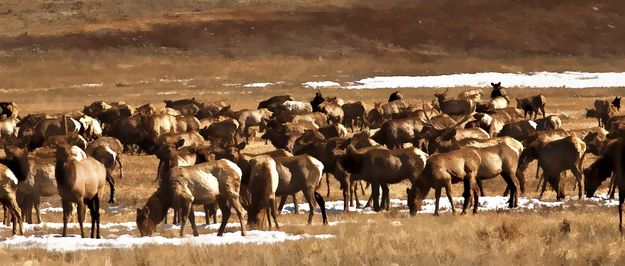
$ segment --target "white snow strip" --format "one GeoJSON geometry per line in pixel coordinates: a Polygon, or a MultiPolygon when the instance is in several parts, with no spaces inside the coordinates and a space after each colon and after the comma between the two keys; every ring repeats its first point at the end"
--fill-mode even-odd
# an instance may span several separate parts
{"type": "MultiPolygon", "coordinates": [[[[494,72],[472,73],[465,73],[441,75],[429,76],[381,76],[362,79],[358,81],[348,83],[344,88],[351,89],[405,88],[429,88],[466,87],[490,87],[490,82],[502,82],[503,87],[520,87],[543,88],[557,87],[576,88],[611,87],[623,87],[625,83],[625,72],[599,72],[595,73],[567,71],[568,72],[542,72],[520,73],[502,73],[494,72]]],[[[338,83],[329,81],[304,82],[302,86],[315,88],[324,87],[333,87],[342,86],[338,83]]]]}
{"type": "Polygon", "coordinates": [[[159,236],[151,237],[137,237],[129,235],[110,235],[100,239],[81,238],[77,235],[73,235],[65,238],[55,235],[33,236],[17,236],[11,237],[0,243],[0,247],[5,248],[40,248],[48,250],[57,251],[94,250],[98,249],[119,248],[125,249],[139,247],[145,245],[171,245],[175,246],[186,245],[192,245],[196,246],[203,245],[249,244],[273,244],[288,241],[300,240],[309,237],[321,239],[333,238],[333,235],[293,235],[277,231],[248,231],[248,236],[240,236],[240,232],[228,233],[224,233],[223,237],[216,236],[216,233],[210,234],[204,234],[197,237],[169,238],[159,236]]]}
{"type": "Polygon", "coordinates": [[[179,93],[175,91],[166,91],[164,92],[158,92],[157,95],[174,95],[179,93]]]}
{"type": "Polygon", "coordinates": [[[259,83],[252,83],[243,85],[243,87],[248,88],[263,88],[269,86],[274,85],[274,83],[266,82],[263,82],[259,83]]]}
{"type": "Polygon", "coordinates": [[[83,84],[73,85],[69,87],[74,88],[79,88],[83,87],[92,88],[102,87],[104,85],[101,83],[85,83],[83,84]]]}
{"type": "Polygon", "coordinates": [[[301,84],[305,87],[317,88],[330,87],[340,87],[341,85],[341,84],[336,82],[330,81],[316,81],[312,82],[306,82],[301,84]]]}

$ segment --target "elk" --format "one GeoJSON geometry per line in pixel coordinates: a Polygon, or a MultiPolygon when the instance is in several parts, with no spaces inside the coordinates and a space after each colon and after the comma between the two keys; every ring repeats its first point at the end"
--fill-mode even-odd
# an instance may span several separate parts
{"type": "Polygon", "coordinates": [[[320,110],[320,109],[319,105],[323,103],[325,100],[320,91],[317,91],[315,97],[310,102],[312,109],[313,112],[319,112],[320,110]]]}
{"type": "Polygon", "coordinates": [[[570,136],[562,139],[552,141],[541,147],[527,147],[523,152],[519,161],[519,170],[521,174],[532,160],[538,159],[538,166],[543,169],[546,182],[543,184],[539,198],[540,199],[546,188],[546,183],[549,182],[552,188],[556,191],[558,200],[564,198],[564,193],[560,186],[560,177],[562,172],[566,170],[570,170],[576,178],[579,185],[578,190],[578,195],[581,200],[583,196],[583,176],[581,170],[581,166],[586,148],[585,144],[580,138],[570,136]]]}
{"type": "Polygon", "coordinates": [[[501,85],[501,82],[495,83],[491,82],[492,89],[491,94],[491,99],[493,99],[499,97],[506,96],[507,94],[505,90],[501,85]]]}
{"type": "Polygon", "coordinates": [[[67,232],[67,225],[71,211],[73,210],[72,203],[77,204],[77,215],[81,233],[81,237],[85,238],[83,227],[85,203],[89,209],[91,217],[91,238],[94,238],[94,231],[96,238],[100,238],[100,197],[103,195],[104,187],[106,183],[106,170],[103,164],[93,158],[89,157],[79,160],[73,156],[72,147],[62,145],[57,147],[55,170],[55,177],[57,182],[57,186],[62,203],[63,211],[63,225],[62,236],[65,237],[67,232]]]}
{"type": "Polygon", "coordinates": [[[400,91],[396,91],[390,94],[388,101],[389,103],[398,100],[402,100],[404,99],[404,95],[400,91]]]}
{"type": "Polygon", "coordinates": [[[594,103],[595,110],[599,125],[600,126],[606,127],[606,124],[609,119],[617,114],[620,109],[620,98],[617,97],[611,102],[607,100],[596,100],[594,103]],[[617,104],[618,106],[614,105],[617,104]]]}
{"type": "Polygon", "coordinates": [[[425,120],[421,122],[426,125],[421,132],[420,137],[428,140],[427,150],[431,154],[444,149],[448,149],[452,144],[453,140],[457,141],[466,138],[483,138],[485,139],[490,138],[489,134],[480,128],[472,128],[464,129],[459,127],[471,119],[476,107],[474,104],[472,107],[459,122],[452,126],[441,126],[431,120],[429,116],[425,112],[425,120]]]}
{"type": "Polygon", "coordinates": [[[277,108],[285,103],[283,102],[290,101],[294,101],[294,99],[289,95],[282,95],[280,96],[273,96],[270,98],[266,100],[260,102],[257,109],[267,108],[270,111],[274,113],[279,109],[277,108]]]}
{"type": "Polygon", "coordinates": [[[464,201],[462,214],[466,214],[466,210],[472,200],[474,205],[473,213],[477,213],[479,194],[479,189],[476,179],[481,163],[481,157],[475,149],[467,148],[462,148],[451,152],[435,154],[429,157],[424,169],[413,183],[411,187],[406,189],[410,214],[414,216],[417,212],[421,210],[422,202],[429,192],[431,188],[435,188],[435,210],[434,215],[438,215],[439,204],[442,188],[444,188],[452,209],[452,213],[455,213],[452,196],[452,189],[451,185],[454,183],[463,182],[464,186],[464,201]]]}
{"type": "Polygon", "coordinates": [[[457,98],[463,100],[468,100],[466,99],[472,100],[476,102],[480,101],[480,100],[483,95],[483,91],[480,89],[470,89],[460,92],[457,97],[457,98]]]}
{"type": "Polygon", "coordinates": [[[372,191],[373,207],[376,212],[380,211],[379,196],[379,190],[381,185],[383,189],[382,200],[388,198],[388,187],[383,185],[394,184],[407,179],[413,184],[426,165],[427,154],[420,150],[414,147],[394,150],[370,149],[364,152],[358,151],[350,145],[343,156],[338,158],[341,167],[354,176],[371,183],[372,191]]]}
{"type": "MultiPolygon", "coordinates": [[[[198,236],[192,205],[198,204],[202,205],[217,202],[222,213],[222,221],[217,235],[222,237],[231,212],[231,208],[235,209],[241,225],[241,235],[246,236],[244,220],[246,213],[239,200],[239,192],[242,174],[241,169],[231,161],[224,159],[187,166],[178,166],[177,160],[170,160],[164,163],[167,170],[163,171],[163,177],[156,192],[150,198],[144,207],[137,210],[137,225],[142,236],[148,236],[152,234],[156,225],[165,218],[167,209],[170,207],[177,211],[181,225],[180,236],[184,236],[184,227],[188,218],[191,224],[194,236],[198,236]]],[[[163,147],[159,152],[159,158],[176,158],[178,150],[174,147],[163,147]]]]}
{"type": "Polygon", "coordinates": [[[592,197],[597,189],[601,184],[605,180],[612,174],[619,189],[619,203],[618,207],[619,217],[619,231],[623,237],[623,207],[625,200],[625,175],[623,167],[625,164],[625,140],[621,138],[611,141],[606,148],[605,152],[588,168],[584,170],[585,180],[585,192],[587,197],[592,197]]]}
{"type": "Polygon", "coordinates": [[[444,113],[448,115],[464,115],[471,110],[475,111],[475,105],[473,101],[468,99],[464,100],[445,100],[447,94],[448,88],[445,92],[441,93],[435,93],[435,96],[437,99],[440,110],[444,113]]]}
{"type": "Polygon", "coordinates": [[[365,123],[366,105],[360,101],[355,102],[346,103],[341,106],[343,110],[344,115],[342,123],[345,127],[349,127],[353,133],[355,126],[360,126],[360,130],[364,129],[365,123]]]}
{"type": "Polygon", "coordinates": [[[536,126],[536,131],[552,130],[559,129],[562,127],[562,123],[561,119],[557,116],[553,115],[551,115],[544,118],[542,118],[535,120],[536,126]]]}
{"type": "Polygon", "coordinates": [[[251,171],[247,187],[249,191],[248,225],[250,225],[262,227],[262,210],[265,210],[269,226],[270,229],[272,225],[271,220],[273,220],[277,229],[279,229],[277,218],[276,200],[275,202],[276,193],[280,179],[277,169],[277,163],[273,160],[271,156],[265,155],[257,156],[250,161],[250,165],[251,171]]]}
{"type": "Polygon", "coordinates": [[[504,125],[497,136],[508,136],[513,138],[519,141],[523,142],[531,135],[535,134],[536,130],[536,123],[530,120],[521,120],[523,121],[512,122],[504,125]]]}
{"type": "Polygon", "coordinates": [[[344,112],[340,105],[332,102],[327,101],[322,103],[318,106],[320,112],[327,114],[328,116],[329,121],[334,124],[338,124],[342,123],[344,116],[344,112]]]}
{"type": "Polygon", "coordinates": [[[265,131],[266,121],[274,114],[268,109],[262,108],[257,110],[250,110],[242,111],[238,117],[239,127],[239,135],[244,136],[247,143],[249,143],[250,132],[249,131],[251,126],[259,126],[260,131],[265,131]]]}
{"type": "Polygon", "coordinates": [[[4,150],[5,154],[5,158],[0,158],[0,201],[5,209],[5,223],[8,218],[7,214],[10,213],[12,222],[12,234],[14,235],[18,233],[23,236],[23,215],[17,202],[16,193],[19,184],[26,180],[29,174],[30,166],[27,156],[28,156],[28,151],[26,148],[27,141],[24,141],[15,146],[5,146],[4,150]]]}
{"type": "Polygon", "coordinates": [[[517,108],[523,110],[525,119],[529,113],[530,119],[532,119],[532,114],[535,120],[541,111],[544,119],[546,114],[544,109],[546,104],[546,97],[541,94],[521,99],[516,98],[517,104],[517,108]]]}

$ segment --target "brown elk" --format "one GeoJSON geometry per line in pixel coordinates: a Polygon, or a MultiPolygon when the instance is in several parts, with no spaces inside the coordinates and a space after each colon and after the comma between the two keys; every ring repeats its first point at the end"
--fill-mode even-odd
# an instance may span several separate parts
{"type": "Polygon", "coordinates": [[[585,180],[585,192],[587,197],[592,197],[597,189],[601,184],[605,180],[612,174],[619,189],[619,203],[618,207],[619,217],[619,231],[623,237],[623,207],[625,200],[625,175],[623,167],[625,164],[625,140],[621,138],[611,141],[607,146],[605,151],[591,166],[584,170],[585,180]]]}
{"type": "Polygon", "coordinates": [[[493,99],[497,97],[506,96],[507,94],[505,90],[501,85],[501,82],[495,83],[491,82],[492,89],[490,97],[493,99]]]}
{"type": "Polygon", "coordinates": [[[504,125],[497,136],[508,136],[513,138],[519,141],[523,142],[530,136],[536,133],[536,123],[530,120],[521,120],[523,121],[512,122],[504,125]]]}
{"type": "Polygon", "coordinates": [[[391,119],[395,116],[403,112],[406,108],[410,107],[402,100],[396,100],[391,102],[383,104],[379,103],[375,103],[374,108],[367,113],[365,121],[367,126],[372,129],[380,128],[384,122],[391,119]]]}
{"type": "Polygon", "coordinates": [[[245,137],[245,141],[249,143],[250,132],[249,131],[251,126],[259,126],[260,131],[265,131],[266,121],[274,114],[266,108],[262,108],[257,110],[248,110],[241,112],[238,118],[239,126],[239,135],[240,135],[245,137]]]}
{"type": "Polygon", "coordinates": [[[471,110],[475,111],[475,105],[473,101],[468,99],[460,100],[446,100],[446,97],[448,89],[442,93],[435,93],[436,99],[437,97],[438,105],[442,113],[449,115],[463,115],[471,110]]]}
{"type": "Polygon", "coordinates": [[[392,93],[391,94],[389,97],[388,102],[392,102],[398,100],[402,100],[404,99],[404,95],[400,91],[396,91],[392,93]]]}
{"type": "Polygon", "coordinates": [[[5,223],[7,220],[9,212],[11,214],[12,226],[12,231],[13,235],[18,234],[23,235],[23,216],[16,198],[16,193],[19,184],[26,180],[29,174],[30,166],[28,159],[28,151],[26,148],[27,141],[24,141],[15,146],[4,147],[5,157],[0,159],[0,201],[5,209],[5,223]]]}
{"type": "Polygon", "coordinates": [[[546,116],[545,110],[546,101],[546,97],[541,94],[533,96],[526,98],[520,99],[516,98],[517,104],[517,108],[523,110],[525,119],[528,113],[531,120],[533,114],[533,119],[537,119],[538,114],[542,112],[543,118],[546,116]]]}
{"type": "Polygon", "coordinates": [[[58,146],[57,151],[55,169],[55,177],[57,182],[57,186],[62,203],[63,211],[63,227],[62,236],[66,236],[67,228],[67,223],[69,219],[70,213],[73,209],[72,204],[77,204],[77,215],[82,238],[85,237],[83,228],[84,214],[85,203],[90,211],[92,227],[91,228],[91,238],[94,238],[94,232],[96,238],[100,238],[100,197],[103,195],[104,187],[106,183],[106,170],[103,164],[93,158],[89,157],[82,160],[78,160],[72,156],[72,151],[70,146],[58,146]]]}
{"type": "Polygon", "coordinates": [[[479,189],[476,179],[481,162],[481,158],[475,149],[469,148],[462,148],[462,149],[449,152],[436,154],[429,157],[424,169],[418,177],[406,191],[408,195],[408,206],[411,215],[416,215],[417,211],[421,211],[422,202],[429,192],[431,188],[435,188],[435,210],[434,215],[438,215],[439,204],[442,188],[444,188],[452,209],[452,213],[455,213],[452,196],[452,183],[464,182],[464,201],[462,214],[465,214],[470,202],[473,201],[473,212],[477,213],[479,194],[479,189]]]}
{"type": "Polygon", "coordinates": [[[558,201],[564,197],[564,192],[560,186],[560,181],[561,173],[566,170],[570,170],[576,178],[579,185],[578,190],[578,195],[580,199],[583,197],[583,176],[581,170],[581,165],[585,153],[586,147],[585,143],[579,138],[570,136],[562,139],[552,141],[541,147],[535,147],[529,146],[523,152],[519,161],[519,167],[518,171],[523,172],[531,161],[538,158],[538,166],[543,169],[546,182],[543,184],[539,198],[541,198],[546,188],[547,181],[548,182],[556,192],[558,201]]]}
{"type": "Polygon", "coordinates": [[[249,191],[248,224],[253,226],[262,227],[262,221],[263,209],[265,211],[269,226],[270,229],[272,225],[271,222],[272,218],[276,226],[279,230],[279,225],[277,219],[278,214],[276,207],[276,193],[280,178],[277,169],[277,163],[273,160],[271,156],[265,155],[257,156],[250,161],[250,175],[247,187],[249,191]]]}
{"type": "MultiPolygon", "coordinates": [[[[239,193],[242,173],[240,167],[228,160],[222,159],[214,161],[188,166],[177,166],[177,160],[171,160],[165,163],[166,168],[161,179],[159,187],[143,208],[137,209],[137,225],[142,236],[148,236],[152,234],[156,225],[165,218],[167,209],[170,207],[177,211],[181,225],[180,237],[184,236],[184,228],[188,216],[195,237],[199,235],[195,223],[195,219],[192,204],[206,204],[217,202],[222,213],[222,221],[217,235],[222,236],[231,213],[231,208],[235,209],[241,225],[241,235],[246,236],[244,217],[246,213],[239,200],[239,193]]],[[[165,147],[159,151],[160,158],[176,158],[177,151],[175,147],[165,147]]]]}
{"type": "Polygon", "coordinates": [[[362,101],[358,101],[356,102],[346,103],[341,106],[343,110],[344,115],[342,123],[346,127],[350,128],[354,132],[354,126],[360,126],[360,130],[364,129],[365,124],[366,106],[362,101]]]}
{"type": "Polygon", "coordinates": [[[382,185],[383,190],[382,199],[386,199],[388,194],[388,187],[383,185],[394,184],[407,179],[413,184],[425,166],[427,158],[427,154],[420,150],[414,147],[394,150],[370,149],[364,152],[358,151],[351,145],[349,145],[344,155],[339,157],[339,162],[342,168],[348,172],[357,176],[370,183],[372,188],[373,207],[376,212],[380,211],[379,196],[379,189],[382,185]]]}
{"type": "Polygon", "coordinates": [[[596,116],[600,127],[602,126],[605,127],[606,123],[609,119],[617,114],[620,109],[620,98],[616,97],[614,101],[610,102],[609,100],[595,100],[594,104],[596,116]],[[614,105],[617,104],[618,106],[614,105]]]}
{"type": "Polygon", "coordinates": [[[289,101],[293,101],[294,99],[289,95],[283,95],[279,96],[273,96],[270,98],[266,100],[260,102],[257,109],[267,108],[268,110],[272,112],[276,112],[278,108],[278,106],[281,106],[284,102],[289,101]]]}
{"type": "Polygon", "coordinates": [[[334,124],[338,124],[342,123],[344,116],[344,112],[340,105],[332,102],[326,101],[319,105],[319,112],[321,112],[327,114],[328,116],[329,121],[334,124]]]}

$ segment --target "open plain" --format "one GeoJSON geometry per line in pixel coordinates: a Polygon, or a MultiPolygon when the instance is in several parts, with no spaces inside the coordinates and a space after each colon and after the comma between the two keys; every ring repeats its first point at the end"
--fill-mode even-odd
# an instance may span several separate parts
{"type": "MultiPolygon", "coordinates": [[[[454,73],[551,71],[618,72],[625,71],[625,20],[625,1],[514,1],[510,0],[438,1],[311,1],[241,1],[197,0],[193,1],[11,0],[0,3],[0,100],[16,102],[22,116],[31,113],[58,113],[79,110],[95,101],[123,101],[136,107],[150,102],[163,107],[163,100],[193,98],[201,102],[225,101],[235,109],[256,109],[259,102],[272,96],[289,94],[297,100],[311,101],[317,90],[302,83],[316,81],[348,82],[376,76],[422,76],[454,73]]],[[[287,205],[279,219],[281,232],[252,231],[250,242],[238,235],[239,227],[234,214],[226,231],[227,241],[217,239],[215,225],[204,225],[204,217],[197,217],[201,238],[195,242],[188,227],[184,241],[177,241],[179,227],[160,224],[156,231],[161,238],[140,239],[135,222],[137,210],[159,186],[155,181],[158,159],[152,155],[123,153],[124,177],[117,180],[117,203],[102,202],[102,240],[60,239],[62,215],[59,195],[43,199],[43,225],[25,225],[24,237],[11,235],[10,227],[0,227],[0,264],[15,265],[256,265],[260,264],[351,265],[371,264],[386,265],[478,264],[625,265],[624,242],[618,231],[617,202],[606,199],[607,181],[594,198],[578,201],[570,171],[564,181],[568,198],[559,202],[551,189],[537,202],[535,163],[526,171],[527,191],[521,198],[519,209],[507,209],[502,202],[506,183],[500,178],[484,181],[486,196],[479,214],[451,215],[444,203],[441,216],[431,216],[433,191],[428,196],[424,212],[410,217],[406,203],[408,182],[390,185],[391,210],[377,213],[369,210],[342,213],[342,196],[338,180],[331,179],[331,196],[325,198],[330,224],[322,225],[318,214],[308,226],[305,212],[292,215],[292,205],[287,205]]],[[[597,121],[584,116],[595,100],[625,95],[625,88],[505,87],[513,99],[542,94],[547,98],[546,113],[559,116],[566,131],[597,126],[597,121]]],[[[320,88],[324,96],[337,96],[348,101],[363,101],[370,109],[376,102],[385,102],[395,89],[347,89],[335,86],[320,88]]],[[[407,102],[418,105],[432,101],[438,88],[401,88],[407,102]]],[[[275,149],[257,138],[242,151],[247,154],[261,154],[275,149]]],[[[462,184],[452,186],[457,209],[461,204],[462,184]]],[[[587,154],[582,166],[587,167],[597,157],[587,154]]],[[[448,88],[451,96],[471,87],[448,88]]],[[[68,230],[71,235],[80,234],[75,225],[68,230]]],[[[491,86],[479,87],[488,95],[491,86]]],[[[305,202],[300,192],[299,203],[305,202]]]]}

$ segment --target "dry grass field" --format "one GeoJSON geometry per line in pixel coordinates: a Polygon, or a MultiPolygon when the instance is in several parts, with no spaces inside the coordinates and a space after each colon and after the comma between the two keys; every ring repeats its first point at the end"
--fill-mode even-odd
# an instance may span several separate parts
{"type": "MultiPolygon", "coordinates": [[[[625,67],[625,17],[625,1],[554,0],[392,1],[320,0],[312,1],[262,0],[235,1],[213,0],[176,1],[116,0],[50,1],[36,0],[0,2],[0,100],[16,101],[22,113],[53,113],[76,110],[96,100],[123,101],[136,105],[168,99],[194,97],[200,101],[227,101],[236,109],[256,107],[259,101],[274,95],[289,94],[300,100],[312,99],[314,90],[300,86],[302,82],[319,80],[350,81],[372,76],[409,75],[490,71],[513,72],[544,71],[622,71],[625,67]],[[242,83],[284,82],[264,88],[246,88],[242,83]]],[[[437,218],[425,213],[410,218],[404,206],[376,214],[330,213],[331,226],[322,226],[317,214],[313,225],[306,225],[306,214],[286,214],[279,217],[282,231],[296,235],[334,235],[331,239],[307,238],[275,244],[236,244],[216,246],[178,246],[150,245],[127,249],[103,249],[90,251],[54,252],[41,249],[0,248],[1,265],[257,265],[261,264],[350,265],[374,264],[379,265],[485,264],[494,265],[589,265],[625,265],[624,241],[618,234],[616,208],[572,200],[564,207],[517,211],[501,210],[463,216],[444,213],[437,218]]],[[[116,209],[103,202],[103,223],[135,222],[135,211],[157,187],[154,181],[157,161],[153,156],[123,154],[125,177],[118,181],[116,209]]],[[[584,108],[590,108],[595,99],[625,94],[625,89],[507,88],[510,95],[521,97],[542,93],[548,98],[547,113],[561,116],[566,129],[596,127],[596,120],[584,119],[584,108]]],[[[325,95],[363,101],[371,106],[376,102],[384,102],[393,89],[355,90],[330,88],[322,90],[325,95]]],[[[402,89],[410,102],[432,101],[434,89],[402,89]]],[[[485,182],[487,195],[497,195],[504,191],[504,181],[496,179],[485,182]]],[[[391,199],[405,199],[406,183],[391,185],[391,199]]],[[[273,148],[257,141],[243,151],[254,155],[273,148]]],[[[138,237],[138,230],[103,229],[102,236],[129,234],[138,237]]],[[[29,231],[25,235],[60,234],[60,229],[45,227],[29,231]]],[[[326,201],[341,201],[338,181],[332,180],[332,194],[326,201]]],[[[47,212],[42,219],[48,222],[61,222],[60,212],[47,212]]],[[[529,177],[527,197],[535,197],[536,181],[529,177]]],[[[167,237],[177,237],[178,231],[160,227],[158,233],[167,237]]],[[[58,196],[45,199],[48,207],[60,207],[58,196]]],[[[573,195],[571,174],[567,178],[567,195],[573,195]]],[[[2,239],[10,237],[10,230],[3,228],[0,232],[2,239]]],[[[454,196],[459,197],[462,190],[460,185],[454,185],[454,196]]],[[[455,95],[464,88],[450,88],[450,95],[455,95]]],[[[548,202],[556,199],[551,190],[546,196],[548,202]]],[[[200,234],[215,233],[213,229],[203,228],[200,234]]],[[[593,161],[592,155],[585,160],[585,167],[593,161]]],[[[526,173],[527,177],[536,170],[532,167],[526,173]]]]}

